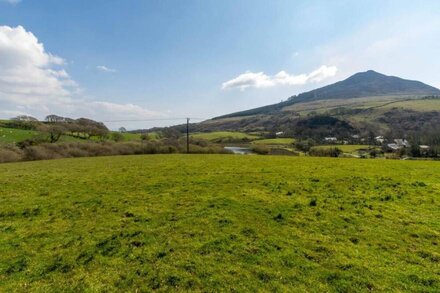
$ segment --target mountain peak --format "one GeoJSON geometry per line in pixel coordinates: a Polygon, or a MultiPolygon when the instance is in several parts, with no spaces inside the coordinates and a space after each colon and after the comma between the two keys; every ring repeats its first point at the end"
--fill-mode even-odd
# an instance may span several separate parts
{"type": "Polygon", "coordinates": [[[359,74],[373,74],[384,75],[376,71],[369,69],[371,70],[368,70],[364,72],[359,72],[359,74]]]}
{"type": "Polygon", "coordinates": [[[299,102],[305,102],[318,100],[341,99],[345,99],[375,96],[401,96],[399,95],[405,96],[412,95],[416,96],[431,95],[440,95],[440,90],[434,87],[430,86],[418,81],[408,80],[393,76],[389,76],[372,70],[357,73],[344,80],[309,92],[303,93],[295,97],[292,97],[292,101],[299,102]]]}
{"type": "Polygon", "coordinates": [[[371,69],[366,71],[356,73],[349,77],[350,78],[355,78],[353,77],[362,78],[384,78],[388,77],[388,76],[379,72],[375,71],[371,69]]]}
{"type": "Polygon", "coordinates": [[[351,76],[346,79],[327,86],[323,87],[291,97],[287,101],[275,104],[222,116],[216,118],[243,116],[261,114],[276,111],[280,111],[283,107],[298,103],[303,103],[321,100],[344,99],[348,99],[366,97],[391,96],[400,96],[404,97],[411,96],[417,97],[430,96],[435,96],[440,95],[440,90],[436,88],[418,81],[408,80],[393,76],[388,76],[373,70],[369,70],[364,72],[359,72],[351,76]]]}

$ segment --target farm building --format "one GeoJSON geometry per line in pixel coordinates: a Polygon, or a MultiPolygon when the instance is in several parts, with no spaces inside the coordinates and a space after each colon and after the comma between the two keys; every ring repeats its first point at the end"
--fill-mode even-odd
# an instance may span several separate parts
{"type": "Polygon", "coordinates": [[[325,137],[325,141],[328,142],[337,142],[337,138],[335,137],[325,137]]]}
{"type": "Polygon", "coordinates": [[[405,139],[394,139],[394,143],[387,144],[388,147],[393,150],[398,150],[404,148],[410,147],[410,146],[409,142],[405,139]]]}
{"type": "Polygon", "coordinates": [[[384,137],[382,136],[379,136],[375,137],[376,142],[381,143],[381,145],[384,141],[384,137]]]}

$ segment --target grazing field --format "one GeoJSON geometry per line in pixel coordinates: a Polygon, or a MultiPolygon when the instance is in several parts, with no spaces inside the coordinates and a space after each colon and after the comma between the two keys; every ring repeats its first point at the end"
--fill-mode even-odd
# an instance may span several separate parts
{"type": "Polygon", "coordinates": [[[218,132],[198,133],[191,135],[191,137],[209,140],[216,140],[228,138],[237,139],[245,139],[254,140],[259,138],[259,136],[255,135],[248,134],[241,132],[220,131],[218,132]]]}
{"type": "Polygon", "coordinates": [[[16,143],[22,141],[26,139],[29,139],[39,134],[39,132],[30,130],[26,130],[11,128],[6,128],[0,127],[0,144],[3,143],[16,143]]]}
{"type": "Polygon", "coordinates": [[[279,291],[346,292],[379,291],[440,292],[440,164],[436,162],[341,159],[298,157],[210,155],[150,155],[72,159],[6,164],[0,166],[0,291],[6,292],[115,291],[148,292],[153,290],[236,291],[279,291]]]}
{"type": "Polygon", "coordinates": [[[440,99],[438,98],[434,98],[432,99],[415,99],[400,101],[384,104],[384,106],[378,108],[390,110],[389,109],[397,108],[402,109],[406,109],[423,112],[438,111],[440,110],[440,99]]]}

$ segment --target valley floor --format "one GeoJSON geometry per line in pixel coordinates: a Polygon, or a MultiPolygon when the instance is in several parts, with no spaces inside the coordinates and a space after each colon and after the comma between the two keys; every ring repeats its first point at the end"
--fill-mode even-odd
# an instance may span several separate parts
{"type": "Polygon", "coordinates": [[[436,162],[340,159],[303,157],[207,155],[147,155],[72,159],[6,164],[0,164],[0,291],[135,291],[140,292],[178,290],[213,291],[339,291],[388,291],[440,292],[440,221],[440,164],[436,162]]]}

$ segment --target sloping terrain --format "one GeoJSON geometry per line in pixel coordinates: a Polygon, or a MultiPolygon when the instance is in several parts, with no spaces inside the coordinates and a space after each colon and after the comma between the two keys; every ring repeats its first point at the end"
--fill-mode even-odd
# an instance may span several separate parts
{"type": "Polygon", "coordinates": [[[396,77],[388,76],[372,71],[368,71],[353,75],[347,79],[337,83],[289,98],[289,100],[276,104],[222,116],[194,125],[195,131],[262,131],[273,132],[282,131],[291,136],[301,136],[311,133],[313,137],[321,137],[325,135],[333,135],[345,136],[357,133],[373,133],[380,135],[392,132],[401,133],[405,130],[404,125],[409,132],[418,131],[425,132],[433,130],[439,122],[440,106],[440,90],[433,87],[417,81],[406,80],[396,77]],[[304,125],[310,125],[310,119],[316,119],[312,116],[328,116],[341,120],[337,125],[342,125],[343,129],[336,129],[331,125],[327,125],[325,130],[302,129],[304,125]],[[348,123],[350,127],[343,123],[348,123]]]}
{"type": "Polygon", "coordinates": [[[265,114],[273,114],[282,110],[292,105],[299,103],[307,103],[315,101],[334,100],[343,100],[367,97],[380,97],[389,98],[390,96],[396,98],[419,97],[440,95],[440,90],[434,87],[430,86],[418,81],[407,80],[397,77],[389,76],[370,70],[369,71],[357,73],[342,81],[320,88],[291,97],[286,101],[279,103],[239,112],[221,116],[213,119],[223,118],[247,116],[265,114]]]}
{"type": "Polygon", "coordinates": [[[296,97],[292,97],[291,100],[297,102],[307,102],[319,100],[344,99],[358,98],[362,97],[399,95],[408,96],[408,95],[419,96],[438,95],[440,94],[440,90],[438,89],[418,81],[406,80],[398,77],[388,76],[371,70],[366,72],[357,73],[350,77],[342,81],[305,93],[300,94],[296,97]]]}

